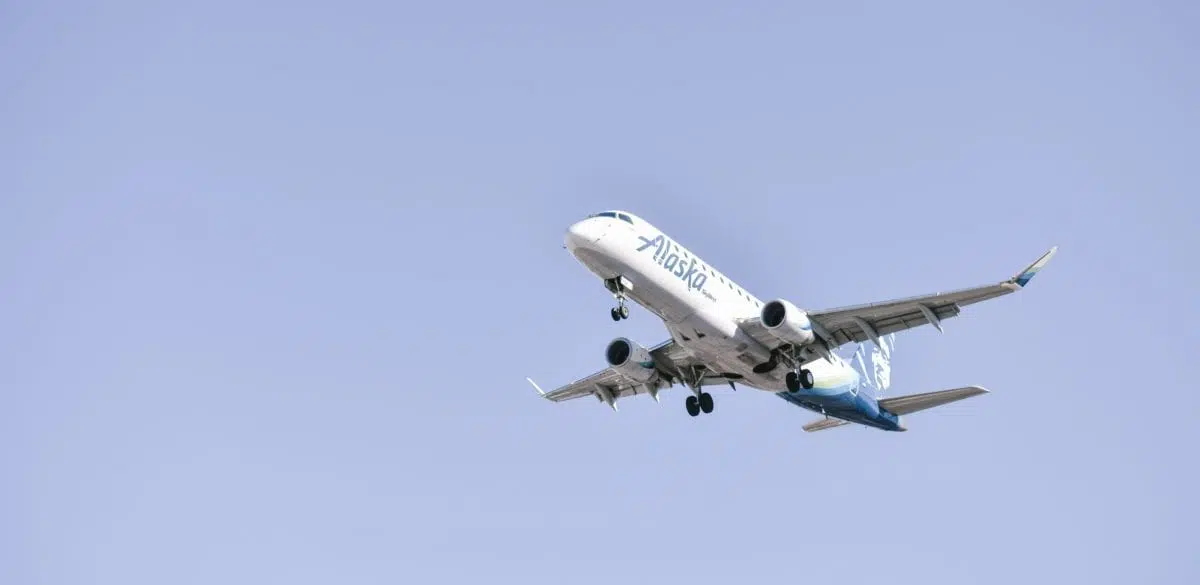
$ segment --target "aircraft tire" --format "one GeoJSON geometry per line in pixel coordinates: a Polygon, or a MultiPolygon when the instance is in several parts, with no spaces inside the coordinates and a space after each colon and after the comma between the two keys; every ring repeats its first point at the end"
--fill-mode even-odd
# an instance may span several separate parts
{"type": "Polygon", "coordinates": [[[685,402],[685,406],[687,411],[690,416],[695,417],[700,414],[700,405],[697,398],[693,395],[686,398],[685,402]]]}
{"type": "Polygon", "coordinates": [[[702,412],[706,414],[711,413],[714,408],[714,401],[712,395],[706,392],[700,394],[699,399],[699,407],[702,412]]]}
{"type": "Polygon", "coordinates": [[[810,389],[816,384],[811,370],[805,369],[800,370],[799,380],[800,384],[804,389],[810,389]]]}
{"type": "Polygon", "coordinates": [[[789,392],[798,392],[801,386],[799,377],[796,372],[788,372],[785,377],[785,384],[789,392]]]}

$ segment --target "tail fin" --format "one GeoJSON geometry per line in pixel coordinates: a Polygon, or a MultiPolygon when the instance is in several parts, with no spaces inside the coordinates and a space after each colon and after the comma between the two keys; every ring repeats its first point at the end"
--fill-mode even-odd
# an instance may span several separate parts
{"type": "Polygon", "coordinates": [[[896,333],[880,337],[880,346],[871,341],[859,344],[853,356],[849,357],[849,362],[862,378],[865,386],[871,390],[878,400],[889,387],[891,375],[891,360],[894,354],[895,341],[896,333]]]}

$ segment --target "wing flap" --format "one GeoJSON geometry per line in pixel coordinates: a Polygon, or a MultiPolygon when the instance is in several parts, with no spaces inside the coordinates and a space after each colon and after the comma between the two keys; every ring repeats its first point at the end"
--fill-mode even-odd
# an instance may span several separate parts
{"type": "Polygon", "coordinates": [[[912,413],[932,408],[978,395],[989,393],[988,389],[978,386],[968,386],[964,387],[925,393],[883,399],[878,401],[879,407],[898,416],[912,413]]]}

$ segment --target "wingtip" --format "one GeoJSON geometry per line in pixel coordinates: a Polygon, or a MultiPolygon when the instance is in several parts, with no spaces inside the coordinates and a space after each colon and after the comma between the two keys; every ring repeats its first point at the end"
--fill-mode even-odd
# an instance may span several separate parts
{"type": "Polygon", "coordinates": [[[526,377],[527,380],[531,385],[538,393],[541,396],[545,398],[546,394],[530,377],[526,377]]]}
{"type": "Polygon", "coordinates": [[[1034,262],[1017,275],[1013,277],[1011,281],[1021,287],[1025,287],[1033,278],[1052,258],[1057,252],[1058,246],[1053,246],[1034,262]]]}

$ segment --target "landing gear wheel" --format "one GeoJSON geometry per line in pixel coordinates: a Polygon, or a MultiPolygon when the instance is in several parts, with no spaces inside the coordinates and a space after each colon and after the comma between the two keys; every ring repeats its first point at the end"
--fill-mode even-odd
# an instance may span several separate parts
{"type": "Polygon", "coordinates": [[[802,369],[798,372],[788,372],[785,377],[785,382],[787,389],[791,392],[798,392],[801,388],[810,389],[814,386],[815,381],[811,370],[806,369],[802,369]]]}
{"type": "Polygon", "coordinates": [[[700,411],[700,405],[696,396],[692,395],[687,397],[685,401],[685,406],[687,411],[690,416],[695,417],[699,415],[700,411]]]}
{"type": "Polygon", "coordinates": [[[699,399],[699,406],[701,411],[706,414],[711,413],[714,408],[714,403],[712,395],[706,392],[700,394],[699,399]]]}
{"type": "Polygon", "coordinates": [[[801,369],[799,378],[800,385],[805,389],[811,389],[815,384],[815,380],[811,370],[805,369],[801,369]]]}
{"type": "Polygon", "coordinates": [[[629,317],[629,311],[626,305],[623,304],[618,307],[617,311],[621,319],[625,319],[629,317]]]}
{"type": "Polygon", "coordinates": [[[800,390],[800,384],[799,375],[793,371],[789,371],[785,377],[785,382],[787,390],[794,393],[800,390]]]}
{"type": "Polygon", "coordinates": [[[614,321],[618,321],[622,319],[622,316],[617,308],[612,308],[610,311],[611,316],[614,321]]]}

